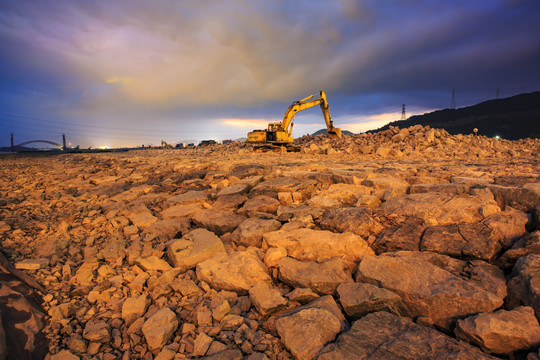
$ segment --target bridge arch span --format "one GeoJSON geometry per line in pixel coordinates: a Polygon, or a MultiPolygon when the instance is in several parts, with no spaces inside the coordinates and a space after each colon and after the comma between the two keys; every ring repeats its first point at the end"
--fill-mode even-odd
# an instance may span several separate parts
{"type": "Polygon", "coordinates": [[[12,146],[15,148],[20,147],[33,143],[45,143],[53,145],[61,149],[62,147],[62,145],[56,143],[51,141],[43,140],[30,140],[32,141],[28,141],[12,146]]]}

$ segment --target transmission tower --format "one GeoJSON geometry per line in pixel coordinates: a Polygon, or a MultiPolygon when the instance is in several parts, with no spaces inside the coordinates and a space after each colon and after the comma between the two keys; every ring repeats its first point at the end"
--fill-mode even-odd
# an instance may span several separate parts
{"type": "Polygon", "coordinates": [[[406,120],[406,116],[405,105],[405,104],[402,105],[402,109],[401,120],[406,120]]]}
{"type": "Polygon", "coordinates": [[[452,98],[451,105],[451,109],[456,109],[455,96],[455,89],[453,89],[452,92],[452,98]]]}

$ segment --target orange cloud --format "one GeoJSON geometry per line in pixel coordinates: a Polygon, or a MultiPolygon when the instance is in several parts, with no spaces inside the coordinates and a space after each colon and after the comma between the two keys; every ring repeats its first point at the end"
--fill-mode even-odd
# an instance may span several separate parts
{"type": "Polygon", "coordinates": [[[222,119],[221,123],[228,126],[246,128],[254,128],[252,129],[258,128],[263,129],[261,128],[266,128],[269,122],[270,121],[268,121],[264,119],[222,119]]]}

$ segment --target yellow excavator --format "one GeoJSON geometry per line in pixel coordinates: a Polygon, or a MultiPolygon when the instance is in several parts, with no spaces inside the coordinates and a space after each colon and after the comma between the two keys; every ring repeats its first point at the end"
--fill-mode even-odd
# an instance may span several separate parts
{"type": "Polygon", "coordinates": [[[267,130],[255,130],[248,133],[247,142],[254,143],[276,145],[290,145],[294,140],[292,136],[293,120],[297,112],[310,108],[317,105],[320,105],[326,124],[328,135],[333,138],[342,138],[341,128],[335,128],[331,119],[328,103],[324,91],[320,91],[319,94],[313,94],[301,100],[293,102],[288,108],[281,122],[269,123],[267,130]]]}

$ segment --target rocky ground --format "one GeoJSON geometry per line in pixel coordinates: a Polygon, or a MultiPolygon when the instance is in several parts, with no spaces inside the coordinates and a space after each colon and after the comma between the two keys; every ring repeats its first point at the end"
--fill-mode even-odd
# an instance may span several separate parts
{"type": "Polygon", "coordinates": [[[382,133],[356,135],[335,141],[322,136],[298,138],[300,153],[254,151],[243,144],[176,150],[155,150],[0,159],[0,236],[2,248],[8,259],[42,286],[44,317],[35,312],[35,328],[43,321],[50,359],[252,359],[463,359],[516,358],[539,359],[540,336],[540,140],[508,141],[468,135],[450,136],[443,130],[417,126],[407,129],[392,128],[382,133]]]}

